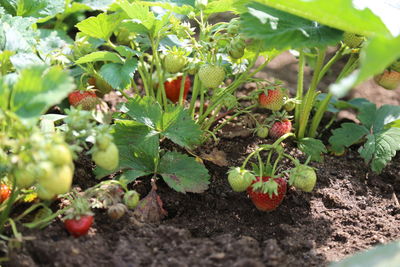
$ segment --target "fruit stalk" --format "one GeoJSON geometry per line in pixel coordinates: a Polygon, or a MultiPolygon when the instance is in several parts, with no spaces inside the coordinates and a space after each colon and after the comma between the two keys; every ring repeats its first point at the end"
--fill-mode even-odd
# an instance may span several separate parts
{"type": "MultiPolygon", "coordinates": [[[[325,112],[327,111],[329,103],[333,95],[331,92],[329,92],[318,108],[312,120],[312,121],[311,125],[309,129],[308,136],[313,138],[316,136],[318,127],[319,127],[320,123],[325,112]]],[[[338,82],[350,72],[357,66],[357,58],[358,57],[353,54],[352,54],[349,59],[345,66],[337,77],[336,82],[338,82]]],[[[320,73],[319,81],[322,78],[320,73]]],[[[326,66],[330,63],[328,62],[326,66]]]]}
{"type": "Polygon", "coordinates": [[[295,111],[295,126],[296,130],[299,126],[299,123],[301,110],[301,101],[303,97],[304,75],[305,59],[305,55],[303,51],[304,50],[300,50],[299,62],[299,66],[297,82],[296,97],[300,102],[299,104],[296,104],[295,111]]]}
{"type": "Polygon", "coordinates": [[[307,126],[311,110],[315,101],[317,93],[316,91],[318,83],[319,74],[322,68],[325,57],[326,47],[318,51],[317,61],[312,80],[311,84],[306,94],[305,98],[302,102],[300,106],[300,114],[298,126],[297,131],[297,138],[300,139],[304,138],[305,134],[306,126],[307,126]]]}

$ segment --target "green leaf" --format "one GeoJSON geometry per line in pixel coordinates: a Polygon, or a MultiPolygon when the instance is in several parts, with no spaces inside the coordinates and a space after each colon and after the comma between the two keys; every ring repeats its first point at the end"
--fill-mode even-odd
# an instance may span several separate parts
{"type": "Polygon", "coordinates": [[[161,134],[172,140],[175,143],[181,146],[189,148],[195,145],[200,144],[201,140],[202,131],[200,130],[200,126],[193,121],[187,110],[185,110],[181,107],[174,107],[174,109],[164,112],[163,117],[163,128],[161,134]]]}
{"type": "Polygon", "coordinates": [[[356,84],[358,84],[370,77],[379,73],[394,62],[394,61],[400,57],[400,49],[398,49],[400,46],[400,36],[394,39],[377,36],[370,39],[364,46],[361,51],[360,55],[361,67],[359,72],[357,76],[356,84]]]}
{"type": "Polygon", "coordinates": [[[151,98],[149,97],[137,97],[125,104],[126,112],[132,119],[141,123],[142,123],[166,137],[170,139],[175,143],[181,146],[189,148],[201,142],[201,136],[202,132],[199,127],[191,118],[187,110],[185,110],[181,107],[170,107],[167,111],[163,111],[160,105],[151,98]]]}
{"type": "Polygon", "coordinates": [[[376,246],[368,250],[360,252],[339,262],[333,263],[328,266],[330,267],[357,267],[364,266],[387,267],[393,267],[397,266],[400,261],[400,241],[397,241],[382,245],[376,246]]]}
{"type": "MultiPolygon", "coordinates": [[[[260,2],[280,10],[305,18],[311,20],[317,21],[325,25],[349,32],[357,33],[362,35],[369,36],[380,34],[388,35],[389,31],[383,22],[387,19],[381,19],[385,17],[385,9],[390,10],[395,7],[390,7],[390,2],[380,2],[373,10],[360,6],[363,4],[369,4],[368,1],[358,1],[358,6],[355,0],[333,0],[329,1],[323,0],[315,0],[311,1],[299,0],[257,0],[260,2]],[[375,14],[380,12],[383,15],[379,16],[375,14]]],[[[397,28],[399,27],[398,20],[396,23],[395,18],[400,16],[398,15],[393,17],[393,25],[397,28]]]]}
{"type": "Polygon", "coordinates": [[[384,129],[387,129],[395,127],[396,128],[400,128],[400,119],[398,120],[396,120],[391,122],[384,125],[384,129]]]}
{"type": "Polygon", "coordinates": [[[380,107],[376,113],[375,120],[373,126],[373,131],[376,132],[380,131],[384,129],[385,125],[390,124],[390,123],[400,119],[400,106],[388,105],[384,105],[380,107]]]}
{"type": "Polygon", "coordinates": [[[126,113],[134,120],[143,124],[149,127],[154,130],[161,132],[162,131],[161,127],[163,112],[161,106],[150,97],[136,97],[124,105],[128,110],[126,113]]]}
{"type": "Polygon", "coordinates": [[[119,46],[115,47],[115,49],[120,55],[129,59],[133,57],[134,56],[140,56],[142,53],[138,51],[132,49],[126,46],[119,46]]]}
{"type": "Polygon", "coordinates": [[[319,24],[285,12],[257,3],[253,3],[248,6],[248,12],[241,15],[241,25],[243,33],[248,37],[260,40],[263,40],[265,49],[283,49],[309,47],[321,47],[338,43],[342,38],[342,32],[338,30],[325,26],[319,24]]]}
{"type": "Polygon", "coordinates": [[[123,64],[116,63],[112,63],[104,64],[101,68],[99,73],[102,78],[115,89],[122,89],[126,88],[130,84],[138,65],[138,62],[136,58],[133,58],[128,60],[123,64]]]}
{"type": "Polygon", "coordinates": [[[150,31],[153,27],[156,19],[153,13],[149,9],[149,7],[139,3],[130,3],[126,0],[122,0],[118,2],[118,4],[122,9],[132,20],[135,24],[142,25],[146,30],[150,31]]]}
{"type": "Polygon", "coordinates": [[[298,147],[301,151],[303,151],[306,155],[311,156],[311,160],[319,162],[322,162],[323,158],[322,155],[323,153],[327,153],[327,150],[325,146],[321,140],[316,139],[306,137],[308,138],[303,138],[299,140],[298,147]]]}
{"type": "Polygon", "coordinates": [[[204,11],[205,14],[212,14],[216,13],[232,11],[233,9],[233,0],[219,0],[215,1],[209,1],[209,2],[204,11]]]}
{"type": "Polygon", "coordinates": [[[195,11],[194,7],[190,5],[187,5],[190,3],[186,3],[181,1],[170,1],[166,0],[168,1],[158,2],[160,1],[152,2],[141,2],[141,4],[148,6],[153,6],[165,9],[177,14],[186,15],[187,15],[191,12],[195,11]]]}
{"type": "Polygon", "coordinates": [[[159,135],[144,125],[134,121],[128,120],[117,120],[113,130],[114,141],[119,150],[120,160],[120,165],[119,169],[134,170],[146,173],[152,173],[155,169],[155,163],[159,156],[159,135]]]}
{"type": "Polygon", "coordinates": [[[113,0],[81,0],[80,3],[85,5],[89,7],[94,10],[102,10],[106,11],[108,6],[109,6],[115,1],[113,0]]]}
{"type": "Polygon", "coordinates": [[[118,63],[123,64],[124,62],[122,58],[116,53],[107,51],[97,51],[92,53],[91,53],[84,56],[78,59],[75,63],[78,64],[82,64],[91,62],[104,61],[110,61],[114,63],[118,63]]]}
{"type": "Polygon", "coordinates": [[[333,130],[333,134],[329,139],[329,143],[332,145],[331,150],[337,153],[341,153],[343,152],[345,147],[348,147],[358,142],[360,139],[369,134],[369,133],[368,129],[361,125],[360,125],[353,123],[342,123],[340,128],[333,130]]]}
{"type": "Polygon", "coordinates": [[[90,17],[76,24],[76,27],[82,32],[91,37],[98,38],[105,40],[108,40],[111,35],[120,22],[121,20],[118,13],[116,13],[109,15],[102,13],[95,17],[90,17]]]}
{"type": "Polygon", "coordinates": [[[20,51],[27,52],[31,52],[33,46],[37,44],[36,38],[38,34],[33,28],[35,20],[31,18],[13,17],[9,15],[0,16],[0,50],[20,51]]]}
{"type": "Polygon", "coordinates": [[[118,177],[118,179],[126,184],[128,184],[136,180],[137,178],[145,176],[152,174],[152,172],[145,172],[137,170],[129,170],[127,171],[126,171],[118,177]]]}
{"type": "Polygon", "coordinates": [[[63,0],[17,0],[19,1],[13,0],[0,0],[0,6],[5,5],[8,12],[13,15],[17,16],[26,17],[42,18],[41,23],[49,19],[59,13],[63,13],[65,4],[63,0]]]}
{"type": "Polygon", "coordinates": [[[373,125],[375,120],[377,109],[375,104],[370,102],[365,102],[358,107],[359,115],[358,113],[357,117],[360,121],[367,129],[371,129],[371,128],[373,125]]]}
{"type": "Polygon", "coordinates": [[[36,66],[34,67],[28,68],[22,71],[18,80],[14,86],[11,104],[11,111],[13,111],[23,119],[30,120],[37,120],[39,116],[52,106],[61,102],[68,94],[70,92],[76,88],[72,78],[60,67],[56,66],[48,69],[42,66],[36,66]]]}
{"type": "Polygon", "coordinates": [[[200,193],[205,191],[208,187],[210,177],[206,168],[202,164],[198,162],[192,157],[175,152],[167,152],[161,159],[158,170],[158,173],[162,176],[164,180],[170,187],[179,192],[185,193],[187,192],[200,193]]]}
{"type": "Polygon", "coordinates": [[[364,158],[365,162],[371,164],[371,168],[375,173],[380,173],[387,164],[396,155],[396,151],[400,150],[400,128],[391,128],[386,130],[373,134],[368,135],[366,143],[359,150],[360,156],[364,158]]]}

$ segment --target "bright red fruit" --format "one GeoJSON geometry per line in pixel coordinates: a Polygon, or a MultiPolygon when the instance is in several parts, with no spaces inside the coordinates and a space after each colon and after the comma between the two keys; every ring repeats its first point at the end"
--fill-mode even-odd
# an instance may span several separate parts
{"type": "Polygon", "coordinates": [[[284,119],[285,120],[275,122],[271,127],[269,132],[269,136],[274,139],[277,139],[285,134],[290,132],[292,129],[292,124],[290,120],[284,119]]]}
{"type": "Polygon", "coordinates": [[[0,187],[0,204],[4,202],[4,201],[8,199],[11,193],[11,190],[8,185],[4,184],[1,184],[0,187]]]}
{"type": "MultiPolygon", "coordinates": [[[[179,98],[181,85],[182,81],[182,76],[180,76],[172,80],[164,82],[164,86],[167,98],[173,102],[175,103],[178,102],[179,98]]],[[[187,75],[186,77],[184,87],[183,99],[186,99],[188,93],[191,86],[191,82],[189,77],[187,75]]]]}
{"type": "Polygon", "coordinates": [[[80,106],[85,110],[90,110],[96,107],[96,105],[100,103],[99,99],[96,95],[94,91],[84,91],[78,90],[71,92],[68,96],[69,104],[75,107],[80,106]]]}
{"type": "Polygon", "coordinates": [[[78,217],[75,219],[68,219],[64,221],[64,225],[68,232],[72,235],[76,237],[82,236],[87,234],[92,224],[93,224],[94,218],[92,215],[85,215],[78,217]]]}
{"type": "Polygon", "coordinates": [[[269,89],[267,90],[267,94],[263,92],[264,93],[259,94],[258,100],[261,107],[276,111],[280,110],[282,107],[284,103],[284,94],[281,89],[277,88],[279,89],[269,89]]]}
{"type": "MultiPolygon", "coordinates": [[[[281,203],[286,193],[287,187],[287,182],[282,178],[272,178],[267,176],[262,178],[262,182],[272,182],[269,180],[273,179],[273,181],[277,183],[277,194],[273,193],[271,194],[267,192],[263,192],[259,189],[255,189],[251,186],[248,187],[247,192],[253,203],[259,211],[271,211],[276,209],[281,203]]],[[[256,180],[252,184],[260,182],[260,177],[256,175],[256,180]]]]}

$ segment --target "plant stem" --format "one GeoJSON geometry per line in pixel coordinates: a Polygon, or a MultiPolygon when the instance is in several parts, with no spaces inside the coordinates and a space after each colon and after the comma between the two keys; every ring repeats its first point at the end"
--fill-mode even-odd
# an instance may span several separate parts
{"type": "Polygon", "coordinates": [[[193,120],[194,119],[195,109],[195,104],[197,99],[198,93],[199,95],[200,84],[198,75],[196,74],[194,78],[193,88],[191,100],[188,112],[191,114],[193,120]]]}
{"type": "MultiPolygon", "coordinates": [[[[305,55],[303,51],[304,50],[300,50],[299,65],[298,78],[297,82],[296,99],[302,101],[303,95],[304,72],[305,62],[305,55]]],[[[301,109],[302,106],[300,101],[300,104],[296,104],[295,111],[295,130],[299,127],[298,123],[299,124],[301,109]]]]}
{"type": "Polygon", "coordinates": [[[335,63],[340,59],[343,57],[343,53],[345,49],[346,46],[344,45],[342,45],[332,58],[328,61],[322,69],[319,75],[317,83],[319,83],[324,76],[334,63],[335,63]]]}
{"type": "Polygon", "coordinates": [[[318,51],[317,61],[312,80],[311,84],[307,92],[304,100],[302,101],[300,110],[301,110],[299,121],[297,124],[298,126],[298,130],[297,139],[301,139],[304,137],[310,114],[312,108],[314,104],[316,95],[317,95],[316,90],[318,83],[319,74],[322,68],[325,56],[326,48],[323,48],[318,51]]]}
{"type": "Polygon", "coordinates": [[[185,87],[185,83],[187,75],[185,72],[182,77],[180,88],[179,99],[179,105],[183,106],[184,102],[183,104],[183,99],[185,87]]]}
{"type": "MultiPolygon", "coordinates": [[[[329,103],[333,95],[330,91],[321,103],[316,112],[312,120],[312,121],[311,125],[309,129],[308,136],[313,138],[316,136],[318,127],[319,127],[320,123],[325,112],[327,111],[329,103]]],[[[357,57],[352,54],[349,59],[344,68],[343,68],[336,81],[337,82],[349,72],[351,72],[357,64],[357,57]]]]}

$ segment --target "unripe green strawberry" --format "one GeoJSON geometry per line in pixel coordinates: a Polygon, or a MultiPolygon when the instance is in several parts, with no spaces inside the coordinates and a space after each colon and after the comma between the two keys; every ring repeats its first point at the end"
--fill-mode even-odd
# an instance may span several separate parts
{"type": "Polygon", "coordinates": [[[124,195],[123,200],[124,204],[130,209],[134,209],[138,204],[140,196],[135,190],[130,190],[132,191],[127,191],[124,195]]]}
{"type": "Polygon", "coordinates": [[[36,185],[36,192],[39,199],[44,200],[51,200],[55,198],[56,196],[56,194],[47,190],[39,184],[40,185],[36,185]]]}
{"type": "Polygon", "coordinates": [[[69,164],[71,161],[72,163],[72,154],[69,148],[64,144],[55,144],[57,145],[53,145],[50,149],[50,158],[55,165],[60,165],[69,164]]]}
{"type": "Polygon", "coordinates": [[[92,160],[100,167],[107,170],[113,170],[117,168],[119,163],[119,154],[117,146],[113,143],[110,143],[108,147],[104,150],[98,149],[92,154],[92,160]]]}
{"type": "Polygon", "coordinates": [[[261,126],[257,128],[256,131],[257,136],[261,138],[266,138],[268,135],[269,131],[270,130],[266,127],[261,126]]]}
{"type": "Polygon", "coordinates": [[[71,186],[73,178],[73,172],[69,165],[66,164],[59,167],[54,168],[54,173],[52,176],[47,179],[40,179],[39,182],[40,186],[44,188],[45,190],[49,192],[57,195],[60,194],[64,194],[70,191],[71,186]]]}
{"type": "Polygon", "coordinates": [[[287,100],[284,104],[284,109],[289,112],[293,110],[295,108],[296,104],[295,100],[294,99],[291,99],[287,100]]]}
{"type": "Polygon", "coordinates": [[[208,64],[204,64],[206,65],[201,66],[198,73],[200,79],[205,88],[216,88],[222,83],[225,78],[225,71],[223,67],[221,66],[214,65],[208,64]]]}
{"type": "Polygon", "coordinates": [[[110,144],[113,140],[112,136],[109,134],[101,134],[96,137],[96,146],[101,150],[106,150],[110,144]]]}
{"type": "Polygon", "coordinates": [[[400,87],[400,72],[398,72],[394,70],[385,70],[383,73],[375,76],[374,79],[376,83],[384,88],[389,90],[393,90],[400,87]]]}
{"type": "Polygon", "coordinates": [[[355,48],[359,47],[364,40],[364,37],[360,35],[353,33],[351,33],[345,32],[343,36],[343,42],[348,46],[351,48],[355,48]]]}
{"type": "Polygon", "coordinates": [[[36,179],[35,166],[32,164],[28,164],[20,168],[18,168],[14,170],[13,175],[15,177],[16,181],[16,185],[20,188],[28,188],[32,186],[35,183],[36,179]]]}
{"type": "Polygon", "coordinates": [[[303,191],[306,192],[311,192],[315,186],[317,178],[315,170],[313,168],[306,165],[298,165],[290,171],[289,183],[298,189],[303,191]]]}
{"type": "Polygon", "coordinates": [[[267,89],[266,92],[261,93],[258,98],[259,105],[264,108],[271,109],[269,110],[277,111],[281,109],[284,103],[284,94],[280,88],[276,88],[278,89],[267,89]]]}
{"type": "Polygon", "coordinates": [[[223,102],[224,106],[228,109],[231,109],[237,106],[238,104],[237,98],[233,95],[229,94],[226,94],[223,100],[223,102]]]}
{"type": "Polygon", "coordinates": [[[167,54],[164,59],[164,67],[167,72],[171,73],[175,73],[179,72],[185,67],[187,60],[186,56],[184,56],[184,55],[171,52],[172,53],[167,54]]]}
{"type": "Polygon", "coordinates": [[[239,167],[234,167],[236,168],[231,168],[228,172],[228,181],[233,191],[238,192],[242,192],[246,190],[251,184],[254,179],[255,181],[255,177],[250,171],[242,169],[239,167]]]}
{"type": "Polygon", "coordinates": [[[238,59],[242,57],[243,57],[245,49],[245,44],[244,40],[239,38],[234,38],[230,43],[228,50],[229,55],[234,59],[238,59]]]}

